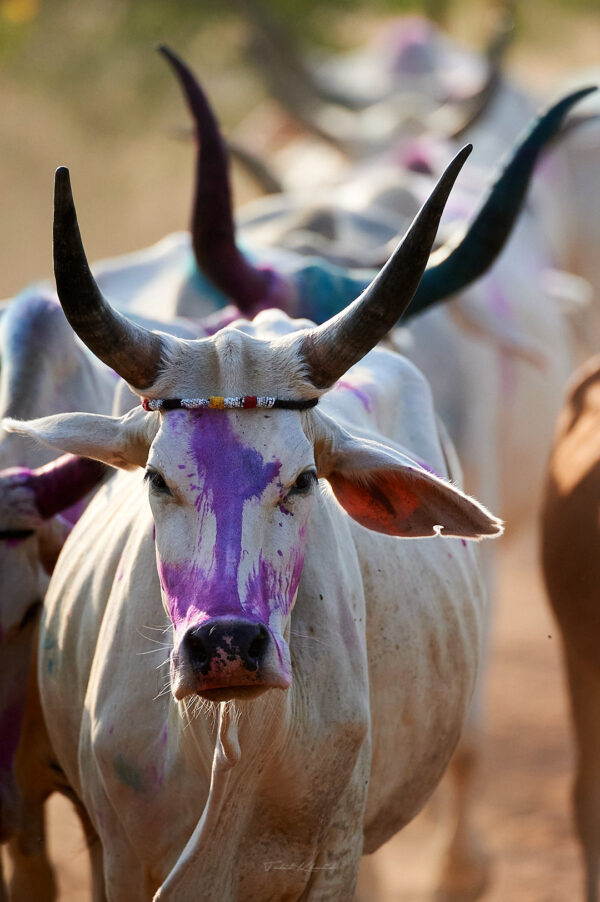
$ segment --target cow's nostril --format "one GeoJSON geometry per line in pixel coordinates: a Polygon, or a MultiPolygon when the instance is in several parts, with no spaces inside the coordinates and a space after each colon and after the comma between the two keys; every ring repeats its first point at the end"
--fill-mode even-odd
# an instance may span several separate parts
{"type": "Polygon", "coordinates": [[[258,627],[258,633],[249,645],[247,654],[250,661],[258,667],[259,662],[266,652],[269,640],[268,632],[266,628],[262,625],[258,627]]]}
{"type": "Polygon", "coordinates": [[[208,671],[209,657],[208,649],[202,637],[198,635],[195,631],[191,631],[186,637],[189,657],[192,667],[199,670],[204,674],[208,671]]]}

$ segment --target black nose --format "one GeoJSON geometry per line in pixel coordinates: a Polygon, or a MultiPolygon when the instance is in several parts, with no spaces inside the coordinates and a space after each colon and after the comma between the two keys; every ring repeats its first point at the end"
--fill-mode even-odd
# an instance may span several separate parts
{"type": "Polygon", "coordinates": [[[214,621],[188,631],[183,640],[183,646],[193,669],[203,675],[207,674],[211,668],[225,669],[229,666],[241,663],[244,668],[250,671],[257,671],[263,662],[269,645],[269,633],[264,625],[239,621],[214,621]]]}

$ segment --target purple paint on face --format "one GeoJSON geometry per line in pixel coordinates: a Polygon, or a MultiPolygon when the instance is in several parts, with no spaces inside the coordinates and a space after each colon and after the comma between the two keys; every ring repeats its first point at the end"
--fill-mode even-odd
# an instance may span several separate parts
{"type": "MultiPolygon", "coordinates": [[[[258,451],[241,443],[232,428],[229,416],[221,411],[190,411],[183,415],[193,423],[187,446],[197,468],[191,489],[197,492],[195,505],[201,518],[206,510],[211,511],[216,520],[216,539],[212,563],[207,570],[192,565],[159,563],[159,573],[166,596],[170,617],[176,626],[193,618],[196,623],[210,618],[226,615],[263,616],[262,599],[252,599],[250,591],[244,601],[239,598],[238,575],[242,552],[242,524],[244,503],[250,499],[259,498],[267,487],[280,474],[280,461],[265,462],[258,451]]],[[[178,430],[182,423],[173,423],[178,430]]]]}
{"type": "Polygon", "coordinates": [[[303,565],[303,547],[299,553],[294,554],[291,571],[276,569],[270,562],[263,559],[262,554],[259,554],[258,564],[253,570],[247,580],[247,598],[251,599],[255,610],[263,621],[268,623],[271,613],[276,613],[283,617],[287,614],[298,587],[303,565]]]}
{"type": "Polygon", "coordinates": [[[368,413],[371,413],[372,407],[372,402],[368,395],[358,387],[352,383],[346,380],[339,380],[336,384],[336,389],[348,390],[354,394],[362,403],[368,413]]]}
{"type": "Polygon", "coordinates": [[[24,712],[24,702],[14,702],[5,709],[0,716],[0,775],[3,773],[10,773],[12,769],[14,756],[17,748],[20,736],[24,712]]]}
{"type": "Polygon", "coordinates": [[[462,542],[463,547],[467,547],[467,543],[465,539],[461,539],[461,544],[462,542]]]}

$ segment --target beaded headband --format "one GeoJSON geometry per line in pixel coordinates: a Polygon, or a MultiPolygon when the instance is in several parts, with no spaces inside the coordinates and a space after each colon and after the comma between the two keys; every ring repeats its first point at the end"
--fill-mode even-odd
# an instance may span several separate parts
{"type": "Polygon", "coordinates": [[[267,409],[277,408],[281,409],[304,410],[315,406],[318,402],[319,398],[313,398],[306,400],[281,399],[273,397],[257,396],[224,397],[214,396],[207,398],[175,399],[142,399],[142,407],[148,411],[165,411],[177,409],[254,409],[258,408],[267,409]]]}

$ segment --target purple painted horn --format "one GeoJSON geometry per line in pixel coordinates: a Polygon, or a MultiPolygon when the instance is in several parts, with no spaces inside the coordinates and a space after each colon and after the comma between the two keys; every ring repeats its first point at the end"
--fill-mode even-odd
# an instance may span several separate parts
{"type": "MultiPolygon", "coordinates": [[[[78,457],[71,454],[66,454],[51,462],[33,470],[23,467],[13,467],[0,471],[0,479],[3,483],[8,501],[8,509],[30,516],[35,514],[46,520],[78,503],[93,489],[99,484],[110,468],[101,462],[78,457]],[[11,499],[10,489],[16,490],[17,494],[11,499]]],[[[9,533],[14,532],[16,537],[25,530],[2,530],[3,537],[8,538],[12,537],[9,533]]]]}
{"type": "Polygon", "coordinates": [[[136,389],[145,389],[153,384],[162,367],[164,346],[160,336],[133,323],[112,308],[102,295],[89,268],[79,230],[72,194],[68,169],[60,166],[55,173],[54,242],[54,269],[59,299],[64,312],[72,328],[92,352],[136,389]]]}
{"type": "Polygon", "coordinates": [[[357,362],[385,336],[407,309],[416,291],[428,261],[441,216],[451,189],[464,163],[472,150],[472,145],[466,145],[455,157],[445,171],[392,256],[360,297],[338,314],[320,326],[310,330],[302,336],[300,351],[308,367],[309,377],[316,388],[327,388],[357,362]]]}
{"type": "Polygon", "coordinates": [[[194,121],[198,143],[195,195],[191,227],[193,249],[198,266],[210,280],[217,287],[245,313],[252,313],[261,307],[277,305],[273,296],[275,291],[281,290],[281,280],[270,270],[256,268],[246,260],[236,245],[229,175],[228,154],[215,117],[201,88],[191,71],[171,49],[163,45],[158,49],[168,61],[177,77],[194,121]]]}
{"type": "Polygon", "coordinates": [[[32,471],[27,481],[34,492],[37,509],[43,518],[47,519],[77,503],[98,485],[110,468],[101,462],[68,454],[32,471]]]}

